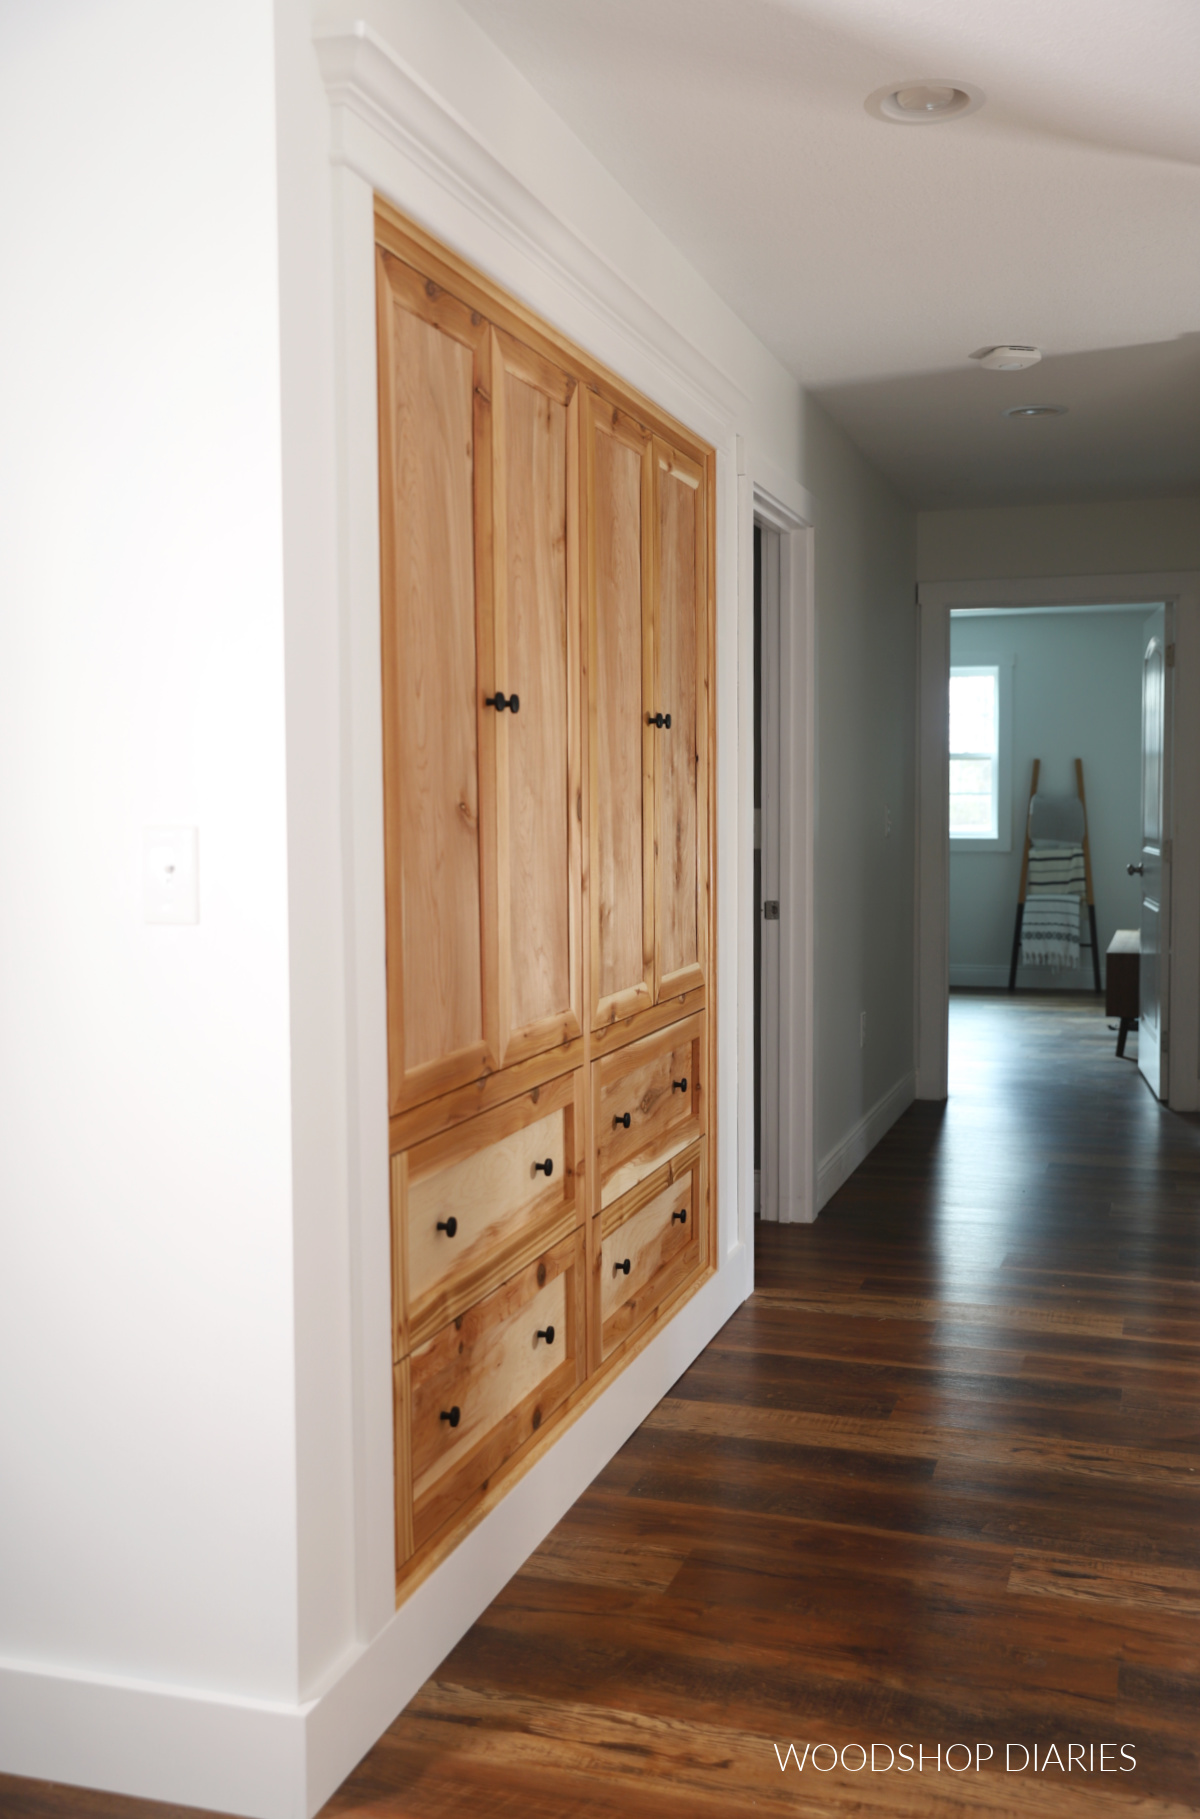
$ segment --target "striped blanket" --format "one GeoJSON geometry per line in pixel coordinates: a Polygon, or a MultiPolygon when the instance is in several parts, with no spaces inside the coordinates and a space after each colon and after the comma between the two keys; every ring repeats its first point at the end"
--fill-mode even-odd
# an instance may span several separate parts
{"type": "Polygon", "coordinates": [[[1025,965],[1048,966],[1055,969],[1078,966],[1080,954],[1080,898],[1074,894],[1043,894],[1027,899],[1024,909],[1021,932],[1021,959],[1025,965]]]}
{"type": "Polygon", "coordinates": [[[1031,844],[1027,888],[1027,895],[1083,895],[1086,889],[1083,844],[1034,840],[1031,844]]]}

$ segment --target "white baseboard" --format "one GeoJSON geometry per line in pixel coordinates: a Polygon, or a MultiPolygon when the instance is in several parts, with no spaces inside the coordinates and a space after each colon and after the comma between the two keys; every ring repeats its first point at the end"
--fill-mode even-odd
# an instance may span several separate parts
{"type": "Polygon", "coordinates": [[[752,1256],[746,1244],[737,1244],[712,1277],[398,1610],[375,1637],[346,1656],[319,1697],[304,1703],[275,1704],[177,1686],[49,1671],[17,1661],[0,1661],[0,1772],[263,1819],[311,1819],[499,1592],[752,1290],[752,1256]]]}
{"type": "MultiPolygon", "coordinates": [[[[1089,956],[1076,968],[1065,968],[1056,972],[1044,967],[1018,966],[1017,985],[1022,990],[1073,991],[1094,991],[1094,985],[1089,956]]],[[[1007,963],[984,964],[952,963],[949,968],[949,983],[951,988],[1002,989],[1008,986],[1009,967],[1007,963]]]]}
{"type": "Polygon", "coordinates": [[[891,1127],[916,1099],[916,1074],[910,1071],[868,1110],[842,1141],[820,1161],[817,1176],[817,1210],[823,1208],[891,1127]]]}

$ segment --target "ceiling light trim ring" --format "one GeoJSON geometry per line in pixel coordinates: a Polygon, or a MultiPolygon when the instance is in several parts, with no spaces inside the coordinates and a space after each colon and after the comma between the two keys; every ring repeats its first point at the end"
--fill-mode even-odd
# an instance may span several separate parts
{"type": "Polygon", "coordinates": [[[891,124],[924,125],[962,119],[979,109],[987,99],[984,92],[975,85],[954,78],[934,77],[918,77],[896,83],[891,83],[868,96],[864,105],[867,112],[877,119],[891,124]]]}
{"type": "Polygon", "coordinates": [[[1001,411],[1001,417],[1010,418],[1060,417],[1066,416],[1068,407],[1062,405],[1040,404],[1025,404],[1009,407],[1001,411]]]}

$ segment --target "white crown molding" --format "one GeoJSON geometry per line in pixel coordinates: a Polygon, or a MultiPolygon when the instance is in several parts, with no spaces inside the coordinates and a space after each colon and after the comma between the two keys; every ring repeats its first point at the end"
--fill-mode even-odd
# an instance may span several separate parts
{"type": "Polygon", "coordinates": [[[349,30],[316,37],[315,48],[332,111],[331,156],[379,190],[386,176],[361,135],[353,131],[348,116],[363,123],[545,273],[699,406],[712,440],[722,440],[749,399],[741,386],[673,325],[613,264],[529,189],[486,145],[472,126],[368,25],[360,21],[349,30]]]}

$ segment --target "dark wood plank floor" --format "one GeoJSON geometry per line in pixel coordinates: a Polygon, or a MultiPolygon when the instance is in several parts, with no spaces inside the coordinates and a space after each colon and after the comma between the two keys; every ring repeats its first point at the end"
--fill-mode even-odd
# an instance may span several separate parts
{"type": "MultiPolygon", "coordinates": [[[[952,1004],[952,1095],[947,1107],[914,1106],[810,1228],[758,1227],[758,1289],[460,1644],[325,1810],[329,1819],[433,1819],[468,1812],[538,1818],[799,1812],[810,1815],[1200,1814],[1200,1127],[1157,1106],[1091,1000],[968,995],[952,1004]],[[854,1772],[858,1745],[925,1746],[923,1772],[854,1772]],[[930,1752],[960,1742],[996,1750],[979,1773],[938,1771],[930,1752]],[[844,1759],[825,1773],[777,1762],[789,1744],[832,1744],[844,1759]],[[1099,1744],[1129,1745],[1136,1769],[1099,1774],[1099,1744]],[[1038,1750],[1039,1772],[1005,1772],[1005,1744],[1038,1750]],[[1092,1773],[1057,1768],[1071,1745],[1092,1746],[1092,1773]]],[[[70,1795],[0,1782],[4,1814],[165,1814],[133,1801],[72,1807],[70,1795]]]]}

